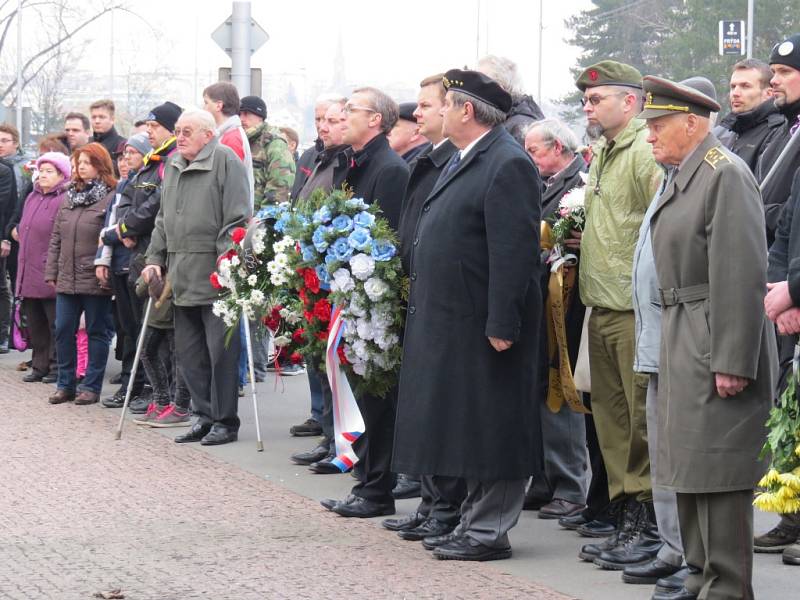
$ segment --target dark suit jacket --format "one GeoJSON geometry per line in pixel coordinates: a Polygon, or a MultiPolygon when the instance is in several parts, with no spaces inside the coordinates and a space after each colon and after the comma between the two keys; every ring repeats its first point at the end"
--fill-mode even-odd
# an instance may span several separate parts
{"type": "Polygon", "coordinates": [[[401,259],[406,273],[409,272],[412,244],[419,214],[423,204],[432,190],[442,171],[457,149],[449,140],[445,140],[435,150],[432,144],[427,144],[410,166],[411,172],[403,205],[398,232],[401,259]]]}
{"type": "Polygon", "coordinates": [[[345,182],[353,189],[354,197],[362,198],[367,204],[378,203],[385,217],[393,229],[397,230],[409,175],[408,167],[403,159],[391,149],[384,134],[379,134],[364,146],[361,150],[354,153],[345,182]]]}

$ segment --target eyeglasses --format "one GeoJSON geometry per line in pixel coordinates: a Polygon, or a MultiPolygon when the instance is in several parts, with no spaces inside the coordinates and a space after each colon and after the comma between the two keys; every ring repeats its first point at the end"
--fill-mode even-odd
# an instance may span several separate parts
{"type": "Polygon", "coordinates": [[[184,137],[190,137],[194,134],[194,130],[190,128],[176,128],[174,132],[176,138],[183,136],[184,137]]]}
{"type": "Polygon", "coordinates": [[[585,96],[580,99],[581,105],[584,106],[588,103],[587,102],[594,106],[598,105],[601,101],[609,97],[614,96],[627,95],[626,91],[613,93],[604,95],[597,94],[586,97],[585,96]]]}
{"type": "Polygon", "coordinates": [[[15,139],[11,138],[0,138],[0,144],[4,144],[13,143],[15,139]]]}
{"type": "Polygon", "coordinates": [[[372,112],[373,113],[377,112],[377,111],[368,107],[358,105],[354,105],[346,104],[343,109],[343,112],[348,115],[356,111],[372,112]]]}

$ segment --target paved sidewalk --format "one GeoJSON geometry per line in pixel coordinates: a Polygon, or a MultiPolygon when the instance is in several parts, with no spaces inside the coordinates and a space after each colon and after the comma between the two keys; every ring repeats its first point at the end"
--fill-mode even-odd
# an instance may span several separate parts
{"type": "Polygon", "coordinates": [[[45,401],[53,386],[20,383],[20,374],[11,370],[21,357],[17,353],[0,361],[0,406],[6,427],[0,442],[3,484],[0,493],[0,599],[88,599],[96,592],[120,588],[126,600],[312,598],[488,598],[562,599],[567,597],[537,583],[504,573],[501,565],[443,562],[375,526],[375,522],[347,520],[324,511],[313,501],[191,446],[177,446],[166,435],[128,423],[122,441],[115,442],[113,432],[118,412],[98,407],[52,406],[45,401]]]}

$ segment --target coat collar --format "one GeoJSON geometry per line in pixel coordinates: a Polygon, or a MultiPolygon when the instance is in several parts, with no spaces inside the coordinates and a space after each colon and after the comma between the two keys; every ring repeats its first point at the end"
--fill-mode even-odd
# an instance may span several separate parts
{"type": "Polygon", "coordinates": [[[382,150],[389,147],[388,141],[386,135],[382,133],[380,133],[369,141],[361,150],[354,152],[352,159],[353,166],[359,167],[368,161],[370,157],[376,154],[382,150]]]}
{"type": "Polygon", "coordinates": [[[486,134],[479,141],[459,164],[455,171],[447,177],[440,177],[437,181],[426,203],[428,202],[444,188],[459,177],[464,170],[482,154],[499,138],[504,134],[508,135],[505,130],[502,124],[496,126],[486,134]]]}
{"type": "Polygon", "coordinates": [[[713,134],[709,133],[704,139],[684,161],[677,173],[658,199],[658,205],[655,212],[658,212],[675,194],[677,189],[684,190],[689,183],[694,174],[702,164],[708,151],[715,147],[720,146],[720,142],[713,134]]]}
{"type": "Polygon", "coordinates": [[[646,122],[635,116],[628,124],[613,140],[609,141],[603,136],[595,143],[595,148],[597,153],[606,152],[617,152],[632,145],[640,131],[646,127],[646,122]]]}
{"type": "Polygon", "coordinates": [[[419,155],[416,160],[418,162],[422,160],[428,160],[436,169],[441,169],[450,159],[455,152],[458,151],[454,144],[449,139],[445,139],[439,146],[434,148],[433,144],[428,144],[419,155]]]}
{"type": "Polygon", "coordinates": [[[188,163],[185,158],[177,152],[170,164],[177,168],[180,172],[187,171],[208,171],[212,170],[213,164],[213,158],[214,152],[218,144],[218,138],[215,137],[200,151],[195,159],[188,163]]]}

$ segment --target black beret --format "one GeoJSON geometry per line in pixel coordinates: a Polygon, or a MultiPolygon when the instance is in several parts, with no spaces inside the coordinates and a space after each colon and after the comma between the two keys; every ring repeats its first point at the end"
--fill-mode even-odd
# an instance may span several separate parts
{"type": "Polygon", "coordinates": [[[248,112],[258,116],[266,120],[267,116],[267,108],[264,100],[257,96],[245,96],[240,101],[240,105],[239,112],[248,112]]]}
{"type": "Polygon", "coordinates": [[[443,83],[446,90],[459,91],[484,102],[505,113],[510,111],[512,104],[512,97],[496,81],[477,71],[455,69],[451,69],[444,74],[443,83]]]}
{"type": "Polygon", "coordinates": [[[776,64],[786,65],[795,69],[800,70],[800,32],[790,36],[785,40],[775,45],[771,52],[769,60],[769,65],[776,64]]]}
{"type": "Polygon", "coordinates": [[[404,102],[399,104],[399,118],[405,120],[410,121],[416,124],[416,118],[413,113],[414,113],[417,107],[417,102],[404,102]]]}
{"type": "Polygon", "coordinates": [[[644,76],[643,81],[643,87],[645,94],[645,104],[644,109],[639,115],[639,119],[650,119],[673,114],[695,114],[702,117],[709,117],[711,112],[716,112],[720,111],[720,106],[716,101],[697,89],[697,82],[692,82],[688,85],[653,76],[644,76]]]}

